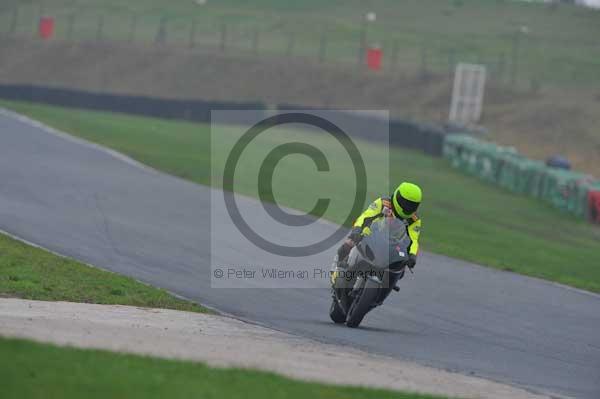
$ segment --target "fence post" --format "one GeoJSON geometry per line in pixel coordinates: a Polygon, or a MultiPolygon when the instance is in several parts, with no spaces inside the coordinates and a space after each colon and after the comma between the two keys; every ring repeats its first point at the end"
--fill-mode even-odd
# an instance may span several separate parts
{"type": "Polygon", "coordinates": [[[19,7],[20,6],[16,5],[13,10],[12,18],[9,30],[9,33],[13,35],[16,34],[19,16],[19,7]]]}
{"type": "Polygon", "coordinates": [[[100,15],[98,21],[96,36],[96,40],[99,41],[101,41],[103,36],[104,24],[104,15],[100,15]]]}
{"type": "Polygon", "coordinates": [[[163,15],[160,20],[158,30],[155,39],[155,44],[164,44],[166,41],[167,33],[166,29],[167,21],[167,17],[163,15]]]}
{"type": "Polygon", "coordinates": [[[497,68],[496,66],[497,72],[496,71],[498,82],[503,82],[504,80],[506,62],[505,59],[505,53],[501,52],[498,57],[497,64],[497,68]]]}
{"type": "Polygon", "coordinates": [[[43,17],[44,17],[45,10],[43,1],[40,1],[38,9],[39,17],[38,16],[38,21],[43,17]]]}
{"type": "Polygon", "coordinates": [[[190,33],[189,42],[189,46],[190,48],[194,48],[195,47],[195,43],[196,27],[197,21],[194,17],[191,22],[190,33]]]}
{"type": "Polygon", "coordinates": [[[67,16],[67,24],[66,37],[68,40],[72,40],[74,30],[75,18],[75,14],[72,13],[67,16]]]}
{"type": "Polygon", "coordinates": [[[513,38],[512,45],[512,56],[511,69],[510,82],[513,87],[516,85],[518,72],[519,57],[520,39],[520,32],[516,31],[513,38]]]}
{"type": "Polygon", "coordinates": [[[326,57],[327,43],[327,35],[326,31],[322,31],[320,38],[319,51],[319,62],[321,63],[325,62],[326,57]]]}
{"type": "Polygon", "coordinates": [[[483,57],[481,49],[476,52],[476,63],[482,65],[486,65],[487,68],[487,66],[485,60],[484,62],[484,57],[483,57]]]}
{"type": "Polygon", "coordinates": [[[254,53],[254,54],[258,54],[259,50],[259,30],[257,27],[254,31],[252,45],[252,49],[254,53]]]}
{"type": "Polygon", "coordinates": [[[226,50],[227,30],[227,26],[225,22],[221,22],[220,31],[220,48],[221,52],[225,52],[226,50]]]}
{"type": "Polygon", "coordinates": [[[363,17],[362,20],[362,24],[360,34],[358,53],[357,62],[359,66],[362,66],[364,62],[365,58],[366,47],[368,23],[367,19],[363,17]]]}
{"type": "Polygon", "coordinates": [[[129,42],[133,42],[135,39],[137,27],[138,20],[138,16],[136,15],[132,15],[130,22],[129,42]]]}
{"type": "Polygon", "coordinates": [[[450,78],[454,75],[456,64],[456,49],[452,48],[448,50],[448,67],[450,78]]]}
{"type": "Polygon", "coordinates": [[[41,20],[44,16],[44,4],[41,0],[38,6],[38,17],[36,21],[34,21],[33,34],[35,38],[39,32],[38,33],[39,28],[39,24],[41,20]]]}
{"type": "Polygon", "coordinates": [[[391,63],[390,70],[392,71],[396,70],[398,61],[399,44],[397,39],[395,39],[392,46],[391,63]]]}
{"type": "Polygon", "coordinates": [[[427,75],[428,73],[428,50],[425,44],[422,44],[421,49],[421,65],[420,69],[422,75],[427,75]]]}
{"type": "Polygon", "coordinates": [[[295,35],[294,33],[290,33],[288,36],[288,43],[286,51],[286,55],[288,56],[292,56],[294,51],[295,41],[295,35]]]}

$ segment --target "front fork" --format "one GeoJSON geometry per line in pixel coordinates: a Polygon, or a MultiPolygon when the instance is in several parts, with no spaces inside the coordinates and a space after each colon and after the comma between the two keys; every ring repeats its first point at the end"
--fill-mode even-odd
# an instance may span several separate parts
{"type": "MultiPolygon", "coordinates": [[[[380,290],[375,306],[380,306],[390,294],[392,290],[399,291],[399,289],[396,284],[404,275],[404,271],[398,273],[387,271],[384,277],[384,282],[376,276],[368,277],[379,285],[378,290],[380,290]]],[[[363,277],[359,277],[355,283],[352,290],[350,294],[351,297],[355,296],[355,294],[365,283],[363,283],[364,279],[363,277]],[[358,280],[362,280],[359,284],[358,280]]]]}
{"type": "MultiPolygon", "coordinates": [[[[347,275],[343,275],[339,276],[332,273],[332,282],[331,286],[332,290],[332,296],[335,301],[337,301],[341,308],[346,312],[347,312],[352,302],[352,293],[356,284],[356,280],[349,280],[347,275]]],[[[346,272],[349,268],[344,268],[346,269],[340,270],[346,272]]]]}

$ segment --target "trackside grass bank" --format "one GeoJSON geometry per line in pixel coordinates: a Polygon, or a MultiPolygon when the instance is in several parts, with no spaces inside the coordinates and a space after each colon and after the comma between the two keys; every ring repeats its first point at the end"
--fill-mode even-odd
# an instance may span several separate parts
{"type": "Polygon", "coordinates": [[[0,338],[0,373],[3,377],[2,392],[3,398],[87,398],[189,398],[193,397],[212,398],[276,398],[297,399],[314,398],[332,399],[345,398],[434,399],[434,397],[405,393],[353,387],[342,387],[296,381],[265,372],[239,369],[216,369],[197,363],[167,360],[95,350],[84,350],[60,347],[21,340],[0,338]]]}
{"type": "MultiPolygon", "coordinates": [[[[424,188],[424,201],[420,214],[423,220],[422,249],[475,262],[485,265],[551,280],[600,293],[600,229],[573,218],[535,200],[507,192],[451,169],[447,161],[404,149],[389,148],[389,164],[386,156],[387,148],[363,142],[357,142],[367,166],[378,170],[387,169],[391,177],[369,174],[367,201],[389,191],[390,187],[402,180],[415,180],[424,188]]],[[[220,127],[210,141],[209,126],[187,123],[2,101],[0,104],[67,132],[110,147],[163,171],[203,184],[220,185],[219,171],[231,146],[244,130],[233,127],[220,127]],[[211,180],[211,163],[216,173],[211,180]]],[[[353,170],[337,166],[345,163],[341,147],[332,140],[304,132],[288,130],[257,140],[257,145],[249,146],[244,154],[247,163],[236,169],[236,191],[258,197],[255,165],[260,165],[267,151],[280,142],[308,141],[327,153],[331,170],[326,173],[317,172],[313,162],[304,156],[290,155],[274,165],[274,195],[278,203],[305,211],[312,210],[317,198],[329,198],[337,206],[329,208],[323,217],[336,222],[343,222],[353,200],[354,182],[353,170]]]]}
{"type": "Polygon", "coordinates": [[[161,308],[198,312],[205,312],[209,310],[190,302],[174,297],[165,291],[139,282],[130,278],[91,267],[70,259],[61,257],[0,234],[0,296],[14,297],[37,300],[82,302],[89,303],[126,305],[161,308]]]}

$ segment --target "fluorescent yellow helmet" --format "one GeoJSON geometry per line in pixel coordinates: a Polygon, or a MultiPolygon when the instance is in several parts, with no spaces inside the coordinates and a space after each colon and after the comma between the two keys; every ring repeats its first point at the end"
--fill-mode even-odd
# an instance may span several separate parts
{"type": "Polygon", "coordinates": [[[422,192],[420,187],[414,183],[404,182],[398,186],[393,195],[392,201],[396,215],[403,218],[409,218],[415,213],[422,200],[422,192]]]}

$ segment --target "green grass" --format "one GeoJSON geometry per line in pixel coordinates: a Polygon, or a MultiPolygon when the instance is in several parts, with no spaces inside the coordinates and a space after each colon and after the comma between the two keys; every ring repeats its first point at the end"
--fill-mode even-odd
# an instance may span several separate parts
{"type": "Polygon", "coordinates": [[[102,38],[106,40],[130,40],[132,32],[132,16],[137,15],[134,41],[153,42],[162,17],[169,18],[166,27],[167,42],[188,46],[192,21],[196,20],[196,45],[220,47],[222,25],[226,24],[226,46],[230,52],[253,51],[255,32],[259,31],[259,49],[261,53],[293,54],[316,58],[320,51],[321,36],[327,35],[326,58],[330,61],[356,62],[365,13],[376,12],[377,21],[367,25],[367,43],[383,45],[385,66],[390,69],[395,46],[397,67],[403,69],[419,67],[425,60],[429,68],[441,72],[449,70],[451,59],[470,62],[484,62],[493,68],[494,77],[508,78],[515,49],[515,40],[518,40],[518,73],[523,80],[534,76],[541,82],[586,85],[600,80],[600,48],[594,40],[600,33],[600,12],[565,4],[552,6],[505,0],[376,0],[366,3],[360,0],[303,1],[267,0],[249,2],[241,0],[208,0],[206,5],[198,6],[191,0],[173,0],[166,3],[161,0],[107,0],[100,2],[85,0],[5,0],[0,9],[0,25],[6,33],[14,29],[14,34],[32,36],[41,12],[56,17],[56,37],[80,40],[97,38],[100,15],[104,20],[102,38]],[[74,15],[74,25],[69,29],[69,15],[74,15]],[[14,7],[19,4],[18,18],[14,19],[14,7]],[[528,33],[520,33],[525,26],[528,33]],[[293,49],[289,44],[293,35],[293,49]],[[428,48],[426,55],[421,51],[428,48]]]}
{"type": "Polygon", "coordinates": [[[195,304],[175,297],[163,290],[143,284],[133,279],[85,265],[73,260],[55,255],[0,234],[0,296],[15,297],[34,300],[57,301],[65,301],[106,304],[113,304],[174,309],[186,311],[203,312],[208,310],[195,304]]]}
{"type": "MultiPolygon", "coordinates": [[[[390,186],[404,180],[414,180],[424,188],[424,201],[420,214],[423,220],[422,249],[494,267],[555,281],[600,293],[600,229],[530,198],[509,193],[452,169],[444,159],[432,158],[411,150],[391,149],[389,163],[385,156],[388,149],[363,142],[358,145],[369,169],[368,199],[387,193],[390,186]],[[384,176],[389,169],[390,183],[384,176]]],[[[3,101],[1,104],[67,132],[111,147],[157,168],[202,184],[211,184],[211,145],[213,149],[212,165],[214,173],[213,184],[219,185],[219,172],[228,149],[242,131],[237,127],[220,127],[210,142],[208,126],[203,125],[113,114],[75,110],[3,101]]],[[[335,143],[321,136],[310,136],[290,130],[275,136],[268,136],[248,148],[245,163],[238,167],[236,177],[236,191],[257,197],[256,164],[275,143],[296,138],[318,146],[330,157],[331,172],[317,173],[312,162],[301,156],[288,156],[277,165],[274,181],[275,197],[279,203],[306,211],[312,209],[317,197],[331,198],[335,205],[328,208],[325,217],[338,223],[345,219],[354,190],[353,173],[335,143]]]]}
{"type": "Polygon", "coordinates": [[[21,340],[0,338],[0,374],[2,378],[2,398],[58,398],[62,399],[77,398],[125,398],[129,399],[142,398],[226,398],[230,399],[241,398],[269,398],[304,399],[308,398],[339,399],[343,398],[420,399],[435,397],[375,389],[336,386],[296,381],[270,373],[240,369],[220,369],[208,367],[202,364],[112,353],[105,351],[64,348],[21,340]]]}

